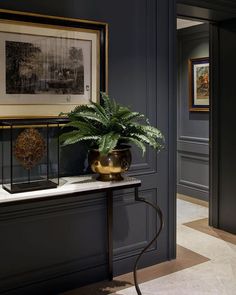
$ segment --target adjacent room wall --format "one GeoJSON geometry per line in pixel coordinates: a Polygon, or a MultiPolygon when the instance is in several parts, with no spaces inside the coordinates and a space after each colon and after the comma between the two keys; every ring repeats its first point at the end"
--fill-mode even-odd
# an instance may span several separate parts
{"type": "Polygon", "coordinates": [[[209,57],[209,26],[206,24],[196,26],[178,30],[178,105],[177,109],[178,117],[177,146],[177,189],[178,193],[187,195],[208,201],[209,189],[209,112],[189,112],[189,92],[188,69],[188,61],[190,58],[209,57]]]}

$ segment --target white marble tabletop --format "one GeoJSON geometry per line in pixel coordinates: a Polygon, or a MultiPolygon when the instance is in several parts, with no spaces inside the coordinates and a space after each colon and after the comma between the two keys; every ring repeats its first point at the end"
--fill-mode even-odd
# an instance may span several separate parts
{"type": "Polygon", "coordinates": [[[53,196],[57,196],[69,194],[86,192],[90,191],[101,190],[109,188],[118,188],[123,186],[136,185],[140,185],[141,181],[135,178],[131,177],[126,177],[121,181],[111,181],[105,182],[97,181],[94,175],[83,175],[85,176],[80,176],[60,178],[60,183],[57,188],[40,190],[34,191],[26,192],[11,194],[6,191],[2,188],[0,188],[0,204],[25,200],[44,198],[53,196]]]}

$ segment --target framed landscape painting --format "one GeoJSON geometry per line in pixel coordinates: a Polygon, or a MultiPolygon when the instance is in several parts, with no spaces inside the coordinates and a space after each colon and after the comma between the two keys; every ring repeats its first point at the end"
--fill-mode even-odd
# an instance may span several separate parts
{"type": "Polygon", "coordinates": [[[4,118],[8,117],[12,118],[39,117],[56,117],[62,112],[67,112],[71,110],[76,106],[80,104],[86,104],[99,101],[100,91],[106,91],[107,81],[107,25],[102,23],[92,22],[75,19],[69,19],[0,10],[0,63],[1,67],[0,76],[0,117],[4,118]]]}
{"type": "Polygon", "coordinates": [[[209,111],[209,60],[208,56],[203,58],[199,58],[191,59],[189,61],[189,109],[191,112],[196,111],[194,112],[209,111]]]}

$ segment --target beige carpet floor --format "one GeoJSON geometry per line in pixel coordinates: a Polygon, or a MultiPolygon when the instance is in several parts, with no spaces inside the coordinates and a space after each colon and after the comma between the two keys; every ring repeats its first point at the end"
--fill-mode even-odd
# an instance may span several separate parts
{"type": "Polygon", "coordinates": [[[208,225],[208,218],[205,218],[197,220],[190,222],[182,224],[191,228],[220,239],[233,244],[236,245],[236,235],[214,228],[208,225]]]}

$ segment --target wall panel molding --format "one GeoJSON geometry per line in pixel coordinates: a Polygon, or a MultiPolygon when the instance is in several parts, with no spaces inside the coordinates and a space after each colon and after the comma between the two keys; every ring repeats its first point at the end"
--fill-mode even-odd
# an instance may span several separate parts
{"type": "Polygon", "coordinates": [[[209,163],[209,157],[207,155],[201,154],[197,152],[187,152],[183,151],[182,153],[182,150],[179,154],[179,156],[183,159],[192,160],[192,159],[197,161],[201,161],[205,163],[209,163]]]}
{"type": "MultiPolygon", "coordinates": [[[[114,222],[118,222],[123,220],[120,215],[123,210],[131,209],[133,213],[127,212],[127,215],[133,220],[133,215],[136,216],[143,226],[138,226],[138,231],[141,236],[143,235],[144,239],[142,240],[135,241],[136,236],[129,238],[129,239],[127,244],[117,248],[114,248],[114,261],[118,261],[122,259],[126,259],[134,256],[140,253],[141,249],[143,249],[156,233],[157,227],[157,217],[155,211],[150,207],[134,201],[134,193],[128,190],[122,194],[116,194],[114,197],[114,222]],[[142,220],[140,220],[140,212],[144,211],[145,213],[142,220]],[[116,210],[119,215],[116,217],[116,210]],[[143,233],[140,231],[143,227],[143,233]]],[[[64,261],[59,264],[51,264],[46,267],[31,270],[22,274],[21,272],[10,275],[0,275],[0,290],[10,290],[13,286],[16,288],[21,286],[40,282],[42,275],[45,280],[52,280],[55,276],[58,277],[69,276],[71,272],[75,272],[78,276],[87,271],[98,268],[99,269],[106,267],[106,256],[104,251],[87,257],[73,257],[73,260],[64,261]]],[[[102,196],[99,201],[97,198],[86,201],[78,201],[77,207],[74,207],[76,202],[70,203],[71,206],[67,206],[67,210],[62,206],[56,213],[48,212],[47,209],[45,213],[52,220],[60,217],[65,219],[66,215],[70,216],[74,215],[79,217],[84,214],[89,215],[102,210],[105,219],[105,205],[104,199],[102,196]]],[[[42,210],[38,210],[37,204],[34,204],[35,208],[35,217],[27,214],[18,216],[20,219],[14,218],[17,216],[12,216],[10,223],[31,224],[32,226],[42,218],[42,210]]],[[[140,190],[140,195],[155,203],[157,202],[157,194],[156,187],[152,189],[140,190]]],[[[4,228],[9,227],[9,222],[2,223],[1,221],[0,225],[2,236],[4,236],[4,228]]],[[[156,251],[157,247],[156,242],[149,250],[148,252],[156,251]]],[[[134,220],[135,228],[138,223],[134,220]]],[[[133,234],[132,229],[129,234],[133,234]]],[[[55,201],[55,206],[57,209],[57,205],[55,201]]],[[[129,223],[128,219],[125,223],[129,223]]]]}
{"type": "MultiPolygon", "coordinates": [[[[134,239],[134,243],[127,243],[128,235],[121,244],[117,247],[114,245],[114,260],[127,258],[127,257],[139,254],[141,250],[148,244],[156,233],[157,225],[157,216],[155,211],[151,207],[143,204],[139,202],[135,202],[133,193],[128,193],[128,194],[116,196],[114,200],[114,215],[117,211],[117,216],[123,211],[127,211],[131,209],[136,211],[136,216],[142,216],[142,220],[139,221],[142,222],[142,227],[138,229],[139,234],[143,235],[143,240],[135,241],[134,239]],[[143,233],[141,232],[143,229],[143,233]]],[[[157,189],[152,189],[150,190],[141,190],[139,194],[144,198],[155,204],[157,203],[157,189]]],[[[117,231],[117,236],[119,236],[119,230],[123,224],[119,224],[119,222],[124,222],[117,217],[115,220],[114,231],[118,230],[117,231]]],[[[148,251],[156,250],[156,242],[149,249],[148,251]]],[[[133,223],[130,219],[129,225],[133,223]]],[[[133,229],[130,229],[131,234],[133,229]]],[[[134,223],[133,225],[135,228],[136,226],[134,223]]]]}
{"type": "Polygon", "coordinates": [[[208,186],[205,186],[201,184],[189,181],[188,181],[181,179],[180,178],[179,184],[184,185],[188,187],[194,188],[199,190],[207,192],[209,190],[208,186]]]}
{"type": "MultiPolygon", "coordinates": [[[[185,141],[192,142],[196,144],[201,143],[205,143],[209,144],[209,138],[200,137],[188,136],[184,135],[180,135],[179,138],[180,141],[185,141]]],[[[180,131],[181,133],[181,130],[180,131]]]]}
{"type": "Polygon", "coordinates": [[[72,273],[83,273],[98,267],[103,269],[106,262],[105,245],[106,235],[103,230],[105,225],[106,213],[105,203],[103,197],[97,202],[95,197],[94,204],[91,200],[87,202],[74,202],[65,208],[65,205],[58,208],[55,200],[55,208],[58,210],[44,208],[38,209],[36,203],[33,205],[36,207],[21,213],[16,204],[12,210],[14,214],[7,212],[5,221],[0,220],[1,242],[2,253],[11,253],[11,256],[1,256],[0,279],[0,294],[1,291],[33,284],[39,284],[43,281],[52,280],[55,278],[68,276],[72,273]],[[88,230],[92,233],[92,227],[96,233],[90,236],[84,232],[84,228],[88,230]],[[79,237],[83,237],[84,244],[78,243],[79,237]],[[17,244],[13,241],[17,238],[17,244]],[[67,240],[71,236],[70,241],[67,240]],[[85,250],[85,244],[87,245],[85,250]]]}
{"type": "Polygon", "coordinates": [[[81,213],[82,212],[86,212],[105,208],[105,198],[101,196],[94,198],[88,197],[88,200],[83,199],[83,197],[79,198],[75,197],[73,201],[68,197],[67,202],[59,204],[54,201],[54,204],[48,205],[46,201],[43,206],[38,204],[34,207],[30,206],[24,206],[27,208],[22,209],[22,207],[18,208],[15,206],[10,210],[5,211],[5,207],[0,209],[0,219],[1,225],[4,221],[4,223],[12,223],[16,222],[17,223],[21,221],[21,218],[24,222],[26,219],[30,222],[37,219],[43,219],[49,217],[54,217],[59,216],[62,214],[66,214],[66,212],[70,212],[68,214],[76,213],[79,209],[81,213]]]}
{"type": "Polygon", "coordinates": [[[177,187],[179,193],[188,195],[202,199],[207,200],[209,192],[209,182],[208,178],[209,162],[209,156],[205,154],[202,154],[195,152],[178,151],[178,170],[177,187]],[[204,174],[206,176],[203,178],[204,174]]]}
{"type": "Polygon", "coordinates": [[[157,165],[157,161],[156,154],[155,154],[148,148],[146,153],[144,157],[142,157],[142,155],[140,151],[137,152],[137,157],[140,161],[140,159],[144,162],[139,162],[138,160],[134,161],[133,160],[130,168],[128,174],[134,176],[149,174],[156,173],[157,165]]]}
{"type": "Polygon", "coordinates": [[[177,152],[184,153],[184,152],[189,153],[198,154],[207,157],[209,157],[209,144],[204,143],[200,142],[195,142],[181,141],[177,141],[177,152]]]}
{"type": "MultiPolygon", "coordinates": [[[[81,0],[76,1],[72,0],[51,0],[47,2],[10,0],[1,2],[0,8],[51,15],[55,15],[107,22],[109,26],[109,94],[121,104],[130,106],[134,110],[144,113],[149,118],[151,123],[158,126],[166,137],[166,149],[159,154],[149,151],[143,159],[140,153],[133,151],[133,165],[129,173],[138,176],[142,181],[141,193],[159,204],[165,216],[165,226],[158,240],[158,251],[155,244],[143,257],[139,267],[144,267],[175,258],[176,240],[175,234],[176,228],[175,214],[176,192],[175,188],[176,126],[175,51],[175,0],[132,0],[121,3],[108,0],[93,1],[81,0]]],[[[107,279],[106,238],[106,217],[104,195],[98,200],[95,195],[79,204],[72,198],[67,198],[53,202],[45,202],[43,206],[37,208],[36,204],[0,209],[0,224],[1,232],[0,275],[7,274],[0,282],[0,290],[16,288],[7,295],[46,294],[59,294],[66,290],[78,287],[85,284],[107,279]],[[89,268],[83,268],[85,260],[90,254],[89,268]]],[[[132,205],[132,191],[121,191],[119,196],[115,198],[115,205],[124,224],[114,236],[114,244],[118,252],[114,261],[114,275],[130,272],[138,252],[156,230],[156,217],[144,205],[132,205]],[[129,220],[125,216],[136,224],[129,233],[129,220]],[[144,213],[144,222],[139,216],[144,213]]],[[[79,170],[77,166],[84,166],[79,161],[77,155],[82,153],[75,148],[63,154],[72,173],[79,170]]]]}
{"type": "Polygon", "coordinates": [[[11,276],[5,277],[1,277],[0,288],[0,294],[5,291],[17,288],[18,287],[22,287],[22,285],[34,284],[40,282],[43,276],[45,281],[51,279],[65,276],[70,275],[71,272],[81,273],[90,269],[104,267],[106,267],[106,258],[104,254],[91,257],[88,257],[80,259],[73,259],[73,261],[66,261],[60,264],[51,265],[42,269],[35,269],[31,271],[23,273],[17,273],[11,276]]]}

